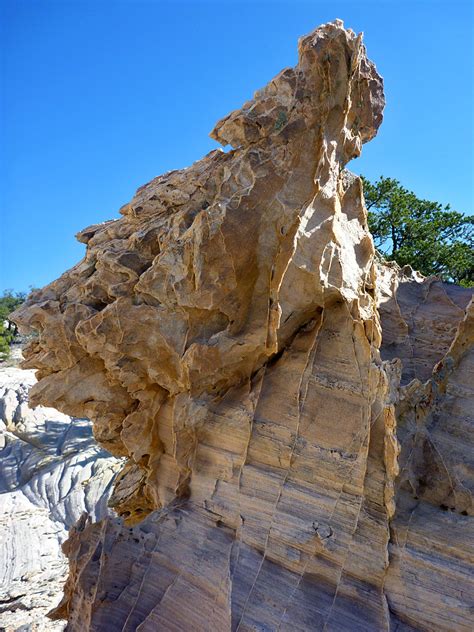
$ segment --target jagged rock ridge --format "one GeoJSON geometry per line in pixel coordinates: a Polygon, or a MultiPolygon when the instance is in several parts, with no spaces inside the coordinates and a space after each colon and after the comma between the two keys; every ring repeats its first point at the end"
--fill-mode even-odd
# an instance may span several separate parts
{"type": "MultiPolygon", "coordinates": [[[[409,509],[420,461],[401,455],[413,477],[402,475],[400,510],[396,510],[400,452],[394,411],[406,405],[404,433],[418,443],[422,437],[411,430],[409,389],[400,400],[401,362],[387,350],[388,361],[380,358],[381,328],[377,309],[378,279],[360,179],[343,168],[377,132],[384,104],[382,81],[366,55],[362,40],[336,20],[300,40],[298,66],[283,71],[245,105],[219,122],[210,135],[233,148],[229,153],[214,151],[185,170],[170,172],[141,187],[132,201],[121,209],[123,218],[85,229],[77,237],[88,246],[84,260],[37,294],[16,314],[17,323],[40,333],[26,353],[26,366],[38,368],[39,383],[31,391],[31,401],[93,419],[97,441],[128,461],[116,482],[112,503],[122,518],[80,523],[65,546],[71,565],[64,599],[54,616],[67,617],[69,630],[370,630],[451,629],[468,630],[467,577],[461,568],[456,579],[459,592],[441,614],[441,602],[420,610],[421,600],[413,600],[413,578],[429,593],[429,569],[417,566],[405,520],[434,508],[429,493],[409,509]],[[406,537],[391,540],[390,521],[406,537]],[[404,563],[389,564],[389,556],[404,563]]],[[[430,402],[438,411],[466,351],[455,344],[442,390],[430,402]]],[[[452,487],[456,523],[468,520],[459,489],[452,487]]],[[[442,572],[466,558],[456,550],[446,563],[431,553],[442,572]]],[[[386,297],[395,297],[394,283],[387,282],[386,297]]],[[[398,324],[412,332],[400,309],[398,324]]]]}

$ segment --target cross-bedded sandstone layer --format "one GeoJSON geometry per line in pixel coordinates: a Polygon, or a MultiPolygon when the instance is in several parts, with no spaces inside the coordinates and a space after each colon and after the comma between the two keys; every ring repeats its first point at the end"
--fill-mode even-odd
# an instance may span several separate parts
{"type": "MultiPolygon", "coordinates": [[[[84,260],[31,298],[15,317],[21,326],[40,334],[26,353],[26,366],[40,369],[30,400],[56,407],[68,414],[93,418],[96,439],[114,454],[129,458],[116,483],[112,503],[121,517],[92,525],[82,520],[66,545],[71,567],[63,601],[55,616],[68,618],[70,630],[390,630],[429,629],[442,603],[423,615],[412,602],[415,575],[430,597],[430,572],[423,566],[413,571],[427,543],[408,539],[413,515],[421,525],[426,507],[435,507],[435,492],[418,495],[414,510],[405,500],[396,510],[399,462],[395,407],[404,421],[403,432],[417,446],[423,439],[411,421],[410,385],[401,401],[398,381],[405,368],[388,349],[386,362],[380,358],[381,328],[376,304],[378,279],[360,179],[343,168],[377,132],[384,104],[382,81],[366,55],[362,40],[338,21],[325,25],[300,40],[298,66],[283,71],[249,101],[218,123],[211,135],[232,151],[214,151],[187,169],[166,173],[139,189],[132,201],[121,209],[123,218],[85,229],[77,237],[88,246],[84,260]]],[[[412,501],[423,459],[402,451],[403,475],[399,495],[412,501]]],[[[461,351],[428,404],[440,409],[465,351],[461,351]]],[[[456,612],[456,630],[468,629],[467,599],[457,594],[443,616],[456,612]]],[[[445,487],[457,521],[467,521],[463,490],[445,487]]],[[[401,313],[391,324],[395,343],[415,329],[414,322],[406,320],[401,313]]],[[[386,278],[386,303],[397,298],[393,280],[386,278]]],[[[425,371],[433,357],[423,353],[424,362],[411,362],[425,371]]],[[[445,424],[436,422],[437,433],[449,433],[445,424]]],[[[450,564],[435,559],[443,574],[450,564]]],[[[426,437],[432,434],[427,406],[426,437]]]]}

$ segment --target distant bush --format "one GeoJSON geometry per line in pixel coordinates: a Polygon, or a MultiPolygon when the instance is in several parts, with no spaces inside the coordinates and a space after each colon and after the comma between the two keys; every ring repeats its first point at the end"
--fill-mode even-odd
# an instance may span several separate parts
{"type": "Polygon", "coordinates": [[[7,359],[10,353],[10,346],[17,336],[18,334],[17,326],[9,318],[10,314],[22,304],[26,297],[26,293],[22,292],[14,292],[11,290],[5,290],[0,298],[0,359],[3,360],[7,359]]]}

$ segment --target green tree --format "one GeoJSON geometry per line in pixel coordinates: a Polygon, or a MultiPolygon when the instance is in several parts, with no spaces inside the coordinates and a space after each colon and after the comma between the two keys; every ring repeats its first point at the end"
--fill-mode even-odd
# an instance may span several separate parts
{"type": "Polygon", "coordinates": [[[8,357],[10,350],[10,345],[18,334],[17,327],[9,318],[10,314],[20,305],[24,302],[26,295],[24,292],[14,292],[11,290],[5,290],[0,298],[0,359],[5,359],[8,357]]]}
{"type": "Polygon", "coordinates": [[[425,275],[436,275],[445,280],[469,287],[474,285],[474,216],[467,216],[437,202],[420,199],[412,192],[406,189],[395,179],[382,177],[373,184],[363,177],[364,192],[369,218],[369,227],[372,233],[377,250],[387,258],[394,260],[402,266],[408,264],[425,275]]]}

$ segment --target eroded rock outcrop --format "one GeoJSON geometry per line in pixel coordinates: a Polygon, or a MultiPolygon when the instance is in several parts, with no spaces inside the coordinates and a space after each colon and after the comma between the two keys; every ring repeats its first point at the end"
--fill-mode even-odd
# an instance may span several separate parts
{"type": "Polygon", "coordinates": [[[399,358],[402,362],[401,385],[406,385],[415,378],[421,383],[431,378],[434,367],[445,356],[455,337],[459,326],[465,315],[467,307],[473,295],[472,288],[467,288],[444,282],[435,277],[426,278],[406,265],[402,270],[393,262],[377,266],[377,281],[378,307],[382,323],[383,335],[381,354],[383,359],[388,360],[399,358]]]}
{"type": "MultiPolygon", "coordinates": [[[[343,168],[377,132],[384,104],[382,82],[359,37],[336,20],[300,40],[298,66],[284,70],[242,107],[218,123],[211,135],[232,151],[214,151],[187,169],[166,173],[139,189],[133,200],[121,209],[123,218],[85,229],[77,237],[87,245],[86,258],[59,279],[31,297],[15,317],[19,324],[40,334],[26,352],[26,366],[38,368],[39,383],[30,391],[33,403],[52,405],[69,414],[92,418],[98,443],[128,460],[117,480],[111,503],[122,518],[109,518],[95,524],[83,519],[65,545],[71,567],[64,598],[54,615],[69,619],[69,630],[352,630],[425,629],[436,615],[436,607],[425,620],[409,604],[402,591],[410,591],[410,554],[417,559],[416,549],[400,548],[401,536],[391,540],[390,521],[397,533],[414,534],[403,522],[408,514],[396,510],[396,493],[413,497],[421,461],[402,451],[403,473],[401,479],[395,410],[403,411],[403,434],[415,444],[422,439],[412,428],[410,386],[401,398],[398,384],[407,366],[395,351],[417,328],[417,318],[402,311],[391,322],[394,352],[380,359],[381,330],[377,308],[378,279],[360,179],[343,168]],[[391,570],[389,554],[404,560],[391,570]]],[[[440,409],[463,354],[459,343],[459,355],[431,401],[432,411],[440,409]]],[[[427,353],[409,369],[424,380],[435,354],[427,353]]],[[[397,300],[401,289],[387,276],[384,304],[397,300]]],[[[468,629],[468,615],[455,603],[457,630],[468,629]]],[[[425,432],[444,432],[447,424],[431,422],[427,411],[425,432]]],[[[439,360],[452,342],[455,325],[439,344],[439,360]]],[[[445,493],[460,510],[461,490],[452,488],[445,493]]],[[[437,500],[428,493],[418,503],[432,507],[437,500]]],[[[425,567],[418,574],[428,587],[425,567]]]]}
{"type": "Polygon", "coordinates": [[[444,283],[433,277],[426,279],[409,269],[400,270],[392,264],[379,269],[380,309],[383,332],[382,357],[392,358],[394,354],[402,358],[402,386],[396,397],[397,437],[401,444],[396,513],[392,522],[389,549],[390,562],[384,587],[391,610],[418,630],[470,630],[473,624],[474,565],[474,509],[473,504],[474,482],[473,432],[474,422],[474,306],[471,289],[444,283]]]}

